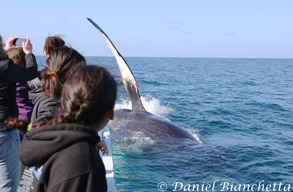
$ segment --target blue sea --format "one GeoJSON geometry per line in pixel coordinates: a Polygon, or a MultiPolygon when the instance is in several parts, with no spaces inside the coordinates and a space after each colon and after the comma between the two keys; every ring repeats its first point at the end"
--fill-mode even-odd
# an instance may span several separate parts
{"type": "MultiPolygon", "coordinates": [[[[122,139],[112,134],[112,142],[114,154],[115,172],[115,178],[118,191],[261,191],[292,191],[293,185],[293,59],[242,59],[208,58],[161,58],[125,57],[136,78],[139,86],[139,90],[145,107],[149,112],[166,119],[188,131],[196,138],[198,142],[181,141],[176,144],[167,142],[155,143],[151,138],[137,137],[122,139]]],[[[116,108],[130,108],[129,98],[122,84],[117,64],[113,57],[87,57],[88,64],[104,66],[110,70],[117,80],[119,85],[119,90],[116,108]]]]}

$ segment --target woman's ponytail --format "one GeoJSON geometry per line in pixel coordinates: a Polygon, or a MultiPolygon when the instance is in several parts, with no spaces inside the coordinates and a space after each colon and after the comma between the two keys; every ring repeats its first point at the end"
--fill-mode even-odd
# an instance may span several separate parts
{"type": "Polygon", "coordinates": [[[46,69],[42,70],[41,74],[43,78],[42,80],[42,84],[43,90],[45,95],[49,97],[54,97],[61,94],[61,86],[58,75],[54,72],[53,72],[48,68],[44,68],[46,69]]]}
{"type": "Polygon", "coordinates": [[[60,96],[62,89],[62,87],[66,80],[69,76],[72,73],[78,68],[86,65],[85,58],[81,55],[75,50],[69,47],[63,46],[57,48],[50,52],[50,55],[47,60],[46,66],[42,71],[41,73],[42,77],[42,84],[43,90],[46,96],[51,97],[53,97],[60,96]]]}

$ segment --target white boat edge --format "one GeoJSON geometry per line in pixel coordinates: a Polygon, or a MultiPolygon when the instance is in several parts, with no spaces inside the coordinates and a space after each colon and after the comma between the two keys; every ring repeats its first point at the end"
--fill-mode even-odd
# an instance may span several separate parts
{"type": "Polygon", "coordinates": [[[109,152],[108,155],[102,155],[101,151],[100,150],[100,155],[104,164],[106,171],[106,177],[108,190],[106,191],[111,192],[117,192],[116,184],[115,181],[114,164],[112,148],[111,140],[110,135],[110,131],[108,127],[105,127],[105,128],[100,131],[99,130],[99,135],[102,141],[103,140],[106,144],[109,152]]]}

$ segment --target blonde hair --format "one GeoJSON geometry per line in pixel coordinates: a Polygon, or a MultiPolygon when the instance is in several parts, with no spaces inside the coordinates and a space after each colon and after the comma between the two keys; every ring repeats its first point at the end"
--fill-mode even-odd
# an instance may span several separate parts
{"type": "Polygon", "coordinates": [[[16,47],[9,49],[7,52],[8,58],[9,58],[16,64],[20,65],[22,67],[26,67],[25,53],[24,53],[22,48],[20,47],[16,47]]]}

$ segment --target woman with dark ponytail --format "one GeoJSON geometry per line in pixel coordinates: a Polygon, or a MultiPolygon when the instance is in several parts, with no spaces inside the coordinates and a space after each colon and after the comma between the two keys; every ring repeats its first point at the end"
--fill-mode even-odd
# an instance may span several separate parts
{"type": "Polygon", "coordinates": [[[56,192],[67,191],[73,192],[86,191],[107,191],[107,186],[105,176],[105,168],[95,146],[100,140],[97,132],[103,128],[114,115],[114,107],[116,98],[117,86],[115,81],[111,75],[106,69],[96,66],[87,66],[79,69],[70,76],[64,84],[61,97],[61,109],[59,113],[50,120],[43,119],[36,124],[37,129],[34,129],[25,136],[20,151],[20,160],[25,165],[38,167],[42,166],[39,180],[33,188],[34,191],[52,191],[56,192]]]}
{"type": "Polygon", "coordinates": [[[82,55],[72,48],[66,46],[62,46],[50,51],[50,55],[47,60],[46,66],[41,72],[42,79],[40,85],[35,89],[29,92],[29,97],[34,105],[34,107],[31,118],[31,123],[33,124],[44,118],[51,118],[56,112],[56,108],[60,107],[60,96],[62,89],[63,84],[69,76],[71,74],[78,68],[86,65],[85,59],[82,55]]]}
{"type": "MultiPolygon", "coordinates": [[[[50,119],[57,113],[60,108],[60,101],[61,93],[63,85],[68,77],[77,69],[86,65],[84,57],[72,48],[65,46],[61,44],[59,48],[56,44],[51,44],[55,48],[50,49],[50,53],[46,62],[46,66],[41,72],[41,76],[42,80],[34,84],[35,88],[29,92],[29,97],[34,105],[33,111],[31,117],[31,123],[34,124],[41,120],[46,120],[50,119]]],[[[26,187],[27,183],[36,183],[37,179],[34,174],[30,175],[33,181],[25,181],[29,177],[26,175],[29,171],[31,174],[32,167],[22,166],[21,179],[18,191],[32,191],[32,187],[26,187]]],[[[9,125],[18,129],[24,128],[16,125],[23,125],[23,124],[11,122],[12,123],[7,122],[7,126],[9,125]]],[[[46,44],[49,42],[46,39],[46,44]]]]}
{"type": "MultiPolygon", "coordinates": [[[[46,56],[49,57],[51,53],[52,52],[56,49],[63,46],[67,46],[65,45],[65,41],[58,35],[54,35],[56,36],[48,36],[45,41],[44,47],[44,51],[46,56]]],[[[41,84],[40,82],[42,78],[41,79],[40,75],[39,73],[38,77],[28,82],[31,88],[36,88],[41,86],[41,84]]]]}

